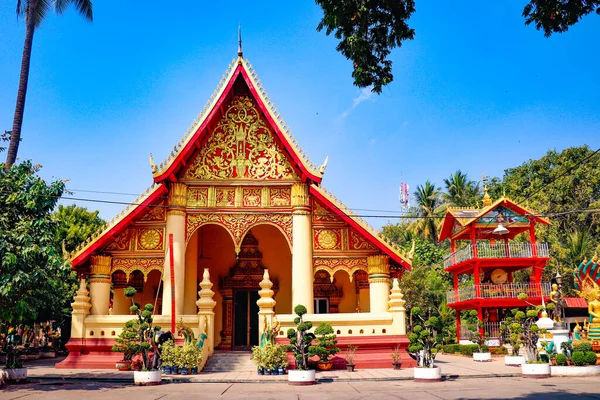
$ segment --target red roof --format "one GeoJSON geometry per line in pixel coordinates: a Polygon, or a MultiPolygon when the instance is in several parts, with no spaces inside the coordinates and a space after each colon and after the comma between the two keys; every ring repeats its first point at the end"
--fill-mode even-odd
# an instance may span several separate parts
{"type": "Polygon", "coordinates": [[[588,308],[588,305],[586,300],[582,298],[574,297],[569,297],[564,299],[567,307],[572,308],[588,308]]]}

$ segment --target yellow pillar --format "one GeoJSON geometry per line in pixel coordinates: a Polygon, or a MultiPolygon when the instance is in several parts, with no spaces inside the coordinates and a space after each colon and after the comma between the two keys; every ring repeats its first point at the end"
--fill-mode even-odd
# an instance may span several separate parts
{"type": "Polygon", "coordinates": [[[214,344],[215,340],[214,331],[214,315],[215,317],[214,308],[217,302],[212,299],[215,293],[212,289],[213,284],[210,280],[209,268],[204,268],[203,279],[199,285],[201,289],[198,293],[199,298],[196,303],[198,310],[200,334],[205,333],[207,334],[208,354],[212,355],[214,351],[214,344]]]}
{"type": "Polygon", "coordinates": [[[388,312],[389,282],[389,257],[382,255],[367,256],[367,262],[370,297],[370,313],[379,313],[388,312]]]}
{"type": "Polygon", "coordinates": [[[399,282],[397,278],[394,278],[392,288],[390,292],[388,304],[389,310],[392,314],[393,320],[392,324],[393,334],[402,335],[406,335],[406,310],[404,306],[406,302],[403,298],[404,296],[401,291],[399,287],[399,282]]]}
{"type": "Polygon", "coordinates": [[[166,243],[165,258],[163,278],[163,298],[162,315],[171,315],[171,285],[169,243],[169,235],[173,236],[173,255],[174,263],[176,315],[182,315],[184,310],[185,278],[185,256],[186,214],[185,209],[187,202],[187,185],[180,183],[172,183],[169,189],[166,228],[166,243]]]}
{"type": "Polygon", "coordinates": [[[92,307],[91,312],[92,315],[108,315],[109,313],[111,274],[111,268],[112,256],[91,256],[90,275],[90,295],[92,307]]]}
{"type": "Polygon", "coordinates": [[[82,277],[80,280],[80,286],[74,297],[74,301],[71,305],[72,309],[71,338],[81,338],[85,337],[85,318],[90,314],[90,310],[92,306],[90,302],[89,292],[86,287],[86,279],[82,277]]]}
{"type": "Polygon", "coordinates": [[[293,232],[292,269],[292,310],[296,305],[301,304],[305,306],[309,314],[314,313],[313,274],[313,266],[312,253],[313,247],[309,189],[307,184],[303,183],[295,183],[292,187],[292,197],[293,217],[292,226],[293,232]]]}
{"type": "Polygon", "coordinates": [[[258,319],[259,317],[259,338],[261,338],[265,330],[264,328],[273,326],[273,322],[275,314],[273,310],[277,302],[273,299],[274,291],[271,289],[273,284],[270,280],[268,269],[264,269],[263,279],[259,284],[261,288],[258,293],[261,298],[256,302],[259,307],[258,319]]]}

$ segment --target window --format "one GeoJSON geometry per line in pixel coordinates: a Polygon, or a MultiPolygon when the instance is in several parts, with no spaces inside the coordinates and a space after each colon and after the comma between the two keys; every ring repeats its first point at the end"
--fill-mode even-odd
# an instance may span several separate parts
{"type": "Polygon", "coordinates": [[[314,301],[314,313],[317,314],[327,314],[329,311],[329,299],[327,298],[315,298],[314,301]]]}

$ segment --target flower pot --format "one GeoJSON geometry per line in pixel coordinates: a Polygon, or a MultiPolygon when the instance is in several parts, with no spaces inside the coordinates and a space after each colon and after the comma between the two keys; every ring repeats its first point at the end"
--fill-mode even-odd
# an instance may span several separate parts
{"type": "Polygon", "coordinates": [[[522,376],[530,378],[546,378],[550,377],[551,373],[550,363],[538,364],[528,364],[526,363],[521,365],[522,371],[522,376]]]}
{"type": "Polygon", "coordinates": [[[281,375],[285,375],[286,372],[284,367],[282,366],[281,366],[277,368],[278,374],[281,375]]]}
{"type": "Polygon", "coordinates": [[[354,372],[355,364],[346,364],[347,372],[354,372]]]}
{"type": "Polygon", "coordinates": [[[393,362],[393,369],[395,370],[399,370],[401,369],[401,365],[402,363],[398,361],[399,362],[393,362]]]}
{"type": "Polygon", "coordinates": [[[131,370],[132,361],[130,360],[126,361],[122,360],[116,362],[116,368],[120,371],[127,371],[131,370]]]}
{"type": "Polygon", "coordinates": [[[318,361],[317,364],[317,368],[322,371],[328,371],[332,369],[333,363],[332,361],[318,361]]]}
{"type": "Polygon", "coordinates": [[[27,380],[27,368],[18,368],[16,369],[5,369],[2,371],[3,375],[3,379],[8,382],[19,382],[27,380]]]}
{"type": "Polygon", "coordinates": [[[270,368],[264,368],[264,374],[267,375],[271,375],[271,371],[270,368]]]}
{"type": "Polygon", "coordinates": [[[520,366],[524,364],[525,364],[525,357],[523,356],[506,356],[504,357],[505,365],[508,366],[520,366]]]}
{"type": "Polygon", "coordinates": [[[315,370],[288,370],[288,383],[291,385],[313,385],[316,383],[316,379],[315,370]]]}
{"type": "Polygon", "coordinates": [[[179,374],[179,367],[177,366],[172,366],[171,369],[172,370],[172,374],[179,374]]]}
{"type": "Polygon", "coordinates": [[[181,370],[181,375],[188,375],[188,368],[186,367],[182,367],[181,370]]]}
{"type": "Polygon", "coordinates": [[[439,367],[428,368],[424,367],[417,367],[413,369],[414,373],[414,382],[436,382],[441,381],[441,368],[439,367]]]}
{"type": "Polygon", "coordinates": [[[164,366],[163,368],[163,372],[168,375],[172,374],[172,367],[170,366],[164,366]]]}
{"type": "Polygon", "coordinates": [[[257,373],[260,375],[264,375],[265,371],[264,372],[264,368],[260,367],[257,368],[257,373]]]}
{"type": "Polygon", "coordinates": [[[196,366],[192,367],[190,374],[191,373],[193,375],[199,374],[198,373],[198,368],[199,367],[196,366]]]}
{"type": "Polygon", "coordinates": [[[44,359],[45,358],[55,358],[56,356],[56,352],[54,351],[41,351],[40,354],[40,358],[44,359]]]}
{"type": "Polygon", "coordinates": [[[135,385],[145,386],[148,385],[161,385],[161,371],[134,371],[134,381],[135,385]]]}
{"type": "Polygon", "coordinates": [[[475,352],[473,354],[473,360],[479,362],[487,362],[492,360],[491,358],[491,354],[492,353],[488,352],[483,353],[475,352]]]}

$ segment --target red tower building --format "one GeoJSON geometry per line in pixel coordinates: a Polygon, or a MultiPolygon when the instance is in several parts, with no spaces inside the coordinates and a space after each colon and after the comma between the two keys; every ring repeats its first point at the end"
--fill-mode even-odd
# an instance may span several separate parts
{"type": "Polygon", "coordinates": [[[456,310],[457,342],[461,337],[460,310],[477,310],[479,320],[485,323],[483,329],[492,338],[500,338],[499,325],[508,310],[515,307],[524,307],[528,304],[517,298],[522,293],[527,294],[527,302],[534,304],[542,304],[542,295],[547,298],[551,290],[550,283],[541,283],[542,273],[549,258],[548,243],[536,243],[535,224],[551,224],[548,220],[539,216],[504,196],[493,203],[486,190],[482,209],[464,208],[449,208],[445,216],[438,241],[450,240],[452,252],[444,260],[444,269],[453,275],[455,288],[447,293],[447,305],[456,310]],[[513,283],[513,275],[516,271],[529,269],[529,283],[513,283]]]}

